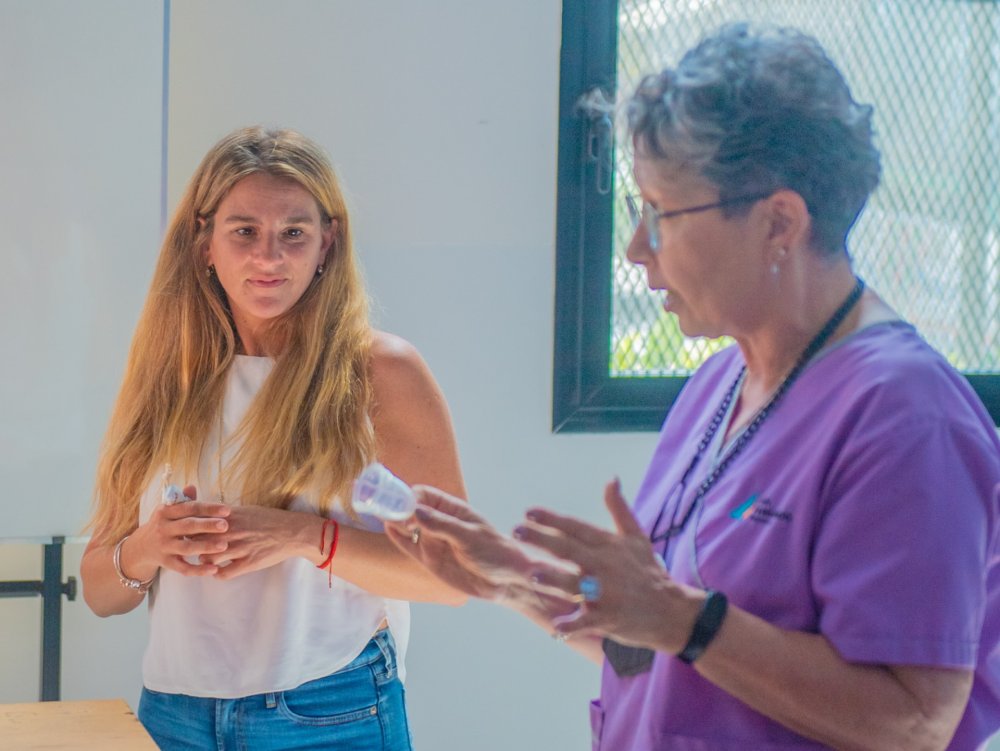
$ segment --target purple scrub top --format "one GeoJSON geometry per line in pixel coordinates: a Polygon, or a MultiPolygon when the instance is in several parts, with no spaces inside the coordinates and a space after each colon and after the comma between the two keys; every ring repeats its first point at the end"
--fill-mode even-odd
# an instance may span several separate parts
{"type": "MultiPolygon", "coordinates": [[[[672,576],[679,581],[724,592],[732,603],[780,627],[825,635],[845,660],[862,663],[938,666],[976,670],[971,698],[950,749],[973,750],[1000,727],[1000,568],[996,549],[1000,474],[1000,442],[990,417],[966,381],[906,323],[875,324],[836,343],[815,358],[695,510],[664,553],[672,576]]],[[[671,655],[657,653],[651,672],[620,679],[605,662],[600,699],[591,706],[594,748],[605,751],[823,748],[744,705],[671,655]]],[[[678,500],[678,484],[710,419],[744,363],[739,349],[733,346],[710,359],[688,382],[669,414],[635,503],[636,517],[648,532],[667,501],[658,530],[665,530],[678,500]]],[[[687,482],[675,521],[679,522],[721,449],[719,434],[687,482]]]]}

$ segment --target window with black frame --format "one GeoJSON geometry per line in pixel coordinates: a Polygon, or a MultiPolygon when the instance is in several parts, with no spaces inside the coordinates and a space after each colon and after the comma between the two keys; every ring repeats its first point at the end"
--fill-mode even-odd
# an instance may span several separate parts
{"type": "Polygon", "coordinates": [[[630,147],[620,125],[604,108],[588,105],[602,94],[612,98],[630,93],[643,75],[673,64],[706,32],[733,20],[751,20],[795,26],[816,36],[843,70],[858,101],[874,104],[877,141],[883,160],[883,180],[849,237],[849,249],[859,274],[869,282],[971,381],[996,422],[1000,423],[1000,2],[977,0],[826,0],[822,3],[775,0],[564,0],[561,81],[553,431],[625,431],[658,429],[672,401],[690,373],[727,341],[687,339],[662,309],[660,297],[647,291],[643,272],[623,257],[633,229],[624,197],[636,191],[630,168],[630,147]]]}

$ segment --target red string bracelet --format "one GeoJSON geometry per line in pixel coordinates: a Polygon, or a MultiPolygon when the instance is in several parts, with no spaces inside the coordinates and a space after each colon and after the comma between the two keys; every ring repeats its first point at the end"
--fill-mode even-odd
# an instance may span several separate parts
{"type": "Polygon", "coordinates": [[[317,568],[328,570],[328,587],[332,589],[332,560],[335,554],[339,540],[339,525],[337,521],[332,519],[326,519],[324,521],[321,533],[320,552],[322,553],[325,547],[326,533],[327,527],[332,525],[333,531],[330,549],[325,559],[317,568]]]}

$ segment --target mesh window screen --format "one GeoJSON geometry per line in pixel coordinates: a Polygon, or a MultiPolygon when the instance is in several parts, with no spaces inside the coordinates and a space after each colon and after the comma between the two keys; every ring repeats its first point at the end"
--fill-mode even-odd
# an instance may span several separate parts
{"type": "MultiPolygon", "coordinates": [[[[620,95],[629,95],[642,75],[671,65],[706,32],[735,19],[791,25],[815,35],[845,75],[857,101],[874,104],[876,136],[883,163],[883,179],[848,239],[856,270],[958,368],[970,374],[1000,372],[1000,67],[1000,3],[949,0],[623,0],[619,1],[617,78],[620,95]]],[[[632,231],[623,196],[637,191],[630,170],[630,144],[619,142],[616,147],[610,372],[612,376],[686,375],[726,342],[686,339],[661,308],[661,297],[646,290],[644,273],[623,258],[632,231]]]]}

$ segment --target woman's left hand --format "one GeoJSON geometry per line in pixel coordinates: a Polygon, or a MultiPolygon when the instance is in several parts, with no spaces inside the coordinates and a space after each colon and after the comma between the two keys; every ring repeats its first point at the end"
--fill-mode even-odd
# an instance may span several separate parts
{"type": "Polygon", "coordinates": [[[617,529],[614,533],[543,509],[531,509],[526,513],[527,522],[515,530],[515,537],[575,565],[580,573],[564,573],[551,567],[538,570],[534,577],[540,591],[579,601],[579,608],[573,613],[552,623],[557,632],[565,634],[586,633],[608,636],[624,644],[676,652],[684,647],[700,605],[698,591],[673,581],[654,552],[647,536],[639,526],[621,493],[620,482],[616,479],[605,487],[605,501],[617,529]],[[581,595],[581,583],[585,578],[600,589],[589,600],[581,595]]]}
{"type": "Polygon", "coordinates": [[[228,518],[229,526],[228,531],[220,536],[229,544],[223,553],[201,556],[201,561],[221,566],[214,578],[225,580],[269,567],[295,556],[307,555],[317,550],[323,518],[310,514],[260,506],[232,506],[228,518]]]}

